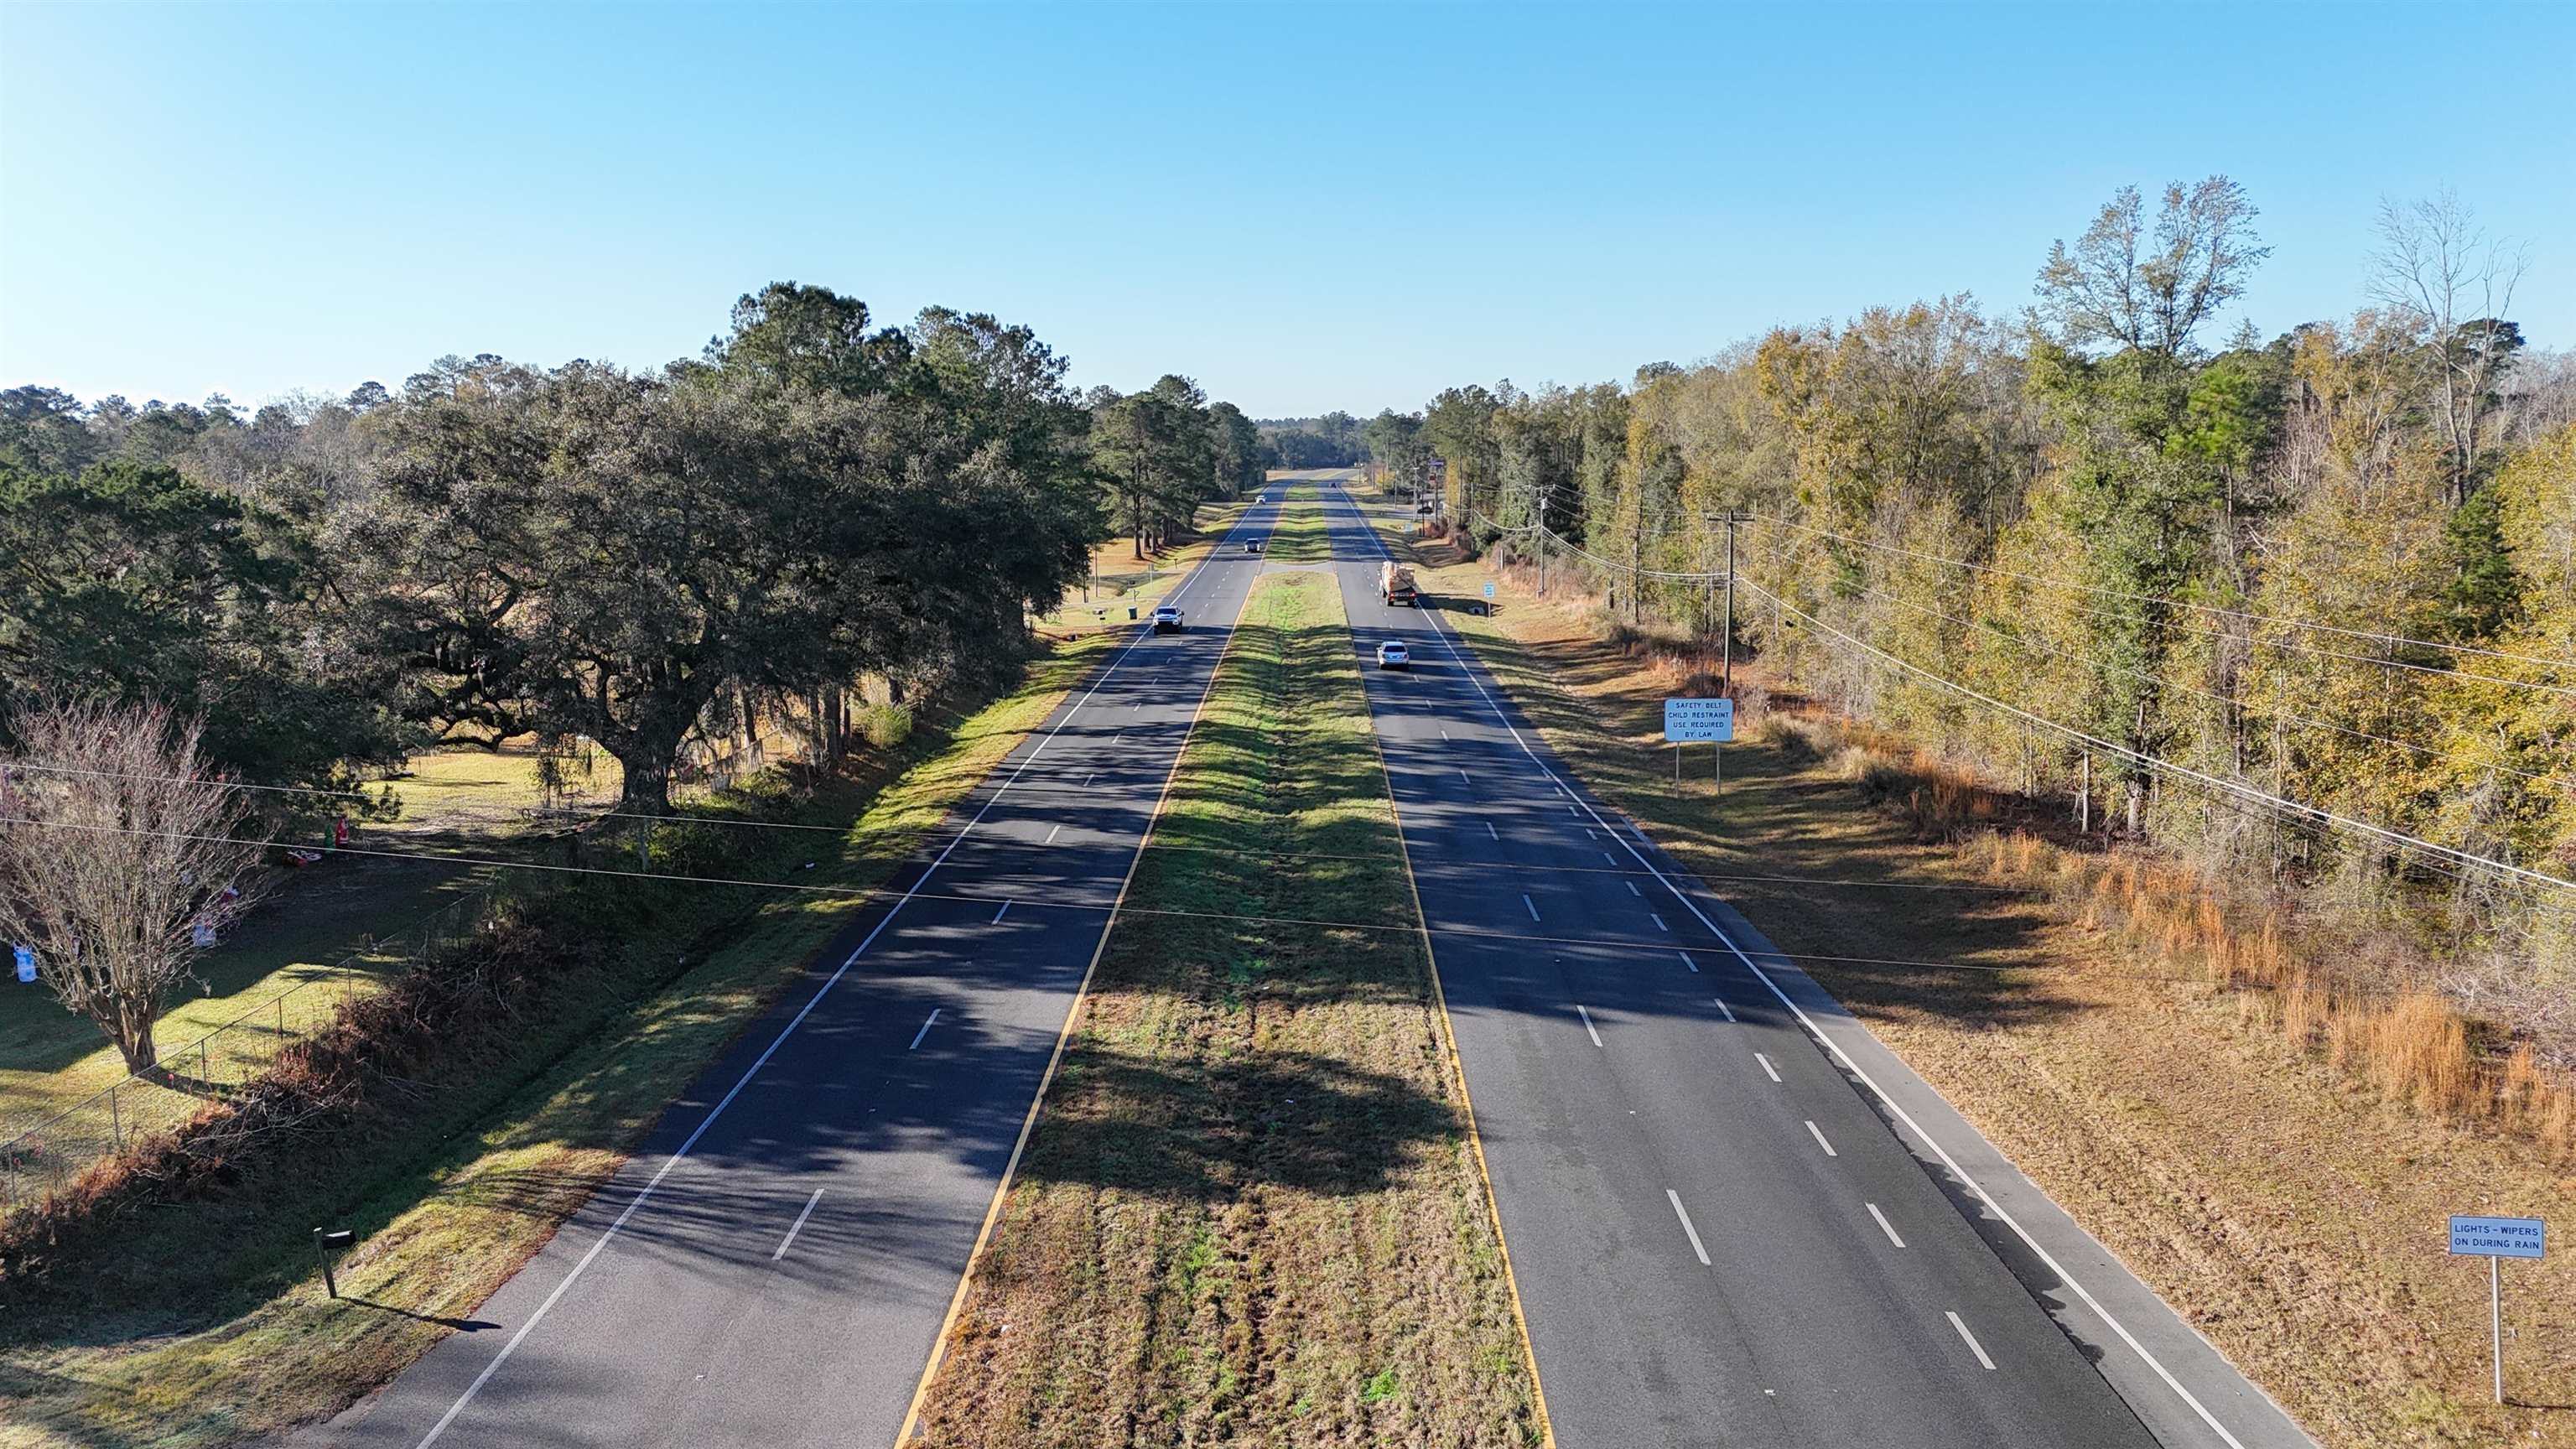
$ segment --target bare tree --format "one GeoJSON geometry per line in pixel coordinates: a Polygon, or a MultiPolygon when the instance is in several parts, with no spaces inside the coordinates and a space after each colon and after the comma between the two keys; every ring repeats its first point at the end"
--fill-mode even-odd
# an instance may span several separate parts
{"type": "Polygon", "coordinates": [[[2247,274],[2268,255],[2251,227],[2258,211],[2238,183],[2218,174],[2189,185],[2177,181],[2166,186],[2152,235],[2147,232],[2141,195],[2134,187],[2121,188],[2071,250],[2062,240],[2055,243],[2037,281],[2042,315],[2054,321],[2071,347],[2106,341],[2169,361],[2186,352],[2198,327],[2241,293],[2247,274]]]}
{"type": "Polygon", "coordinates": [[[148,1072],[157,1065],[153,1033],[171,987],[186,979],[201,943],[230,922],[244,907],[265,843],[251,836],[246,792],[211,774],[200,748],[200,725],[157,708],[76,702],[22,708],[9,723],[21,756],[10,765],[0,823],[0,931],[37,951],[42,978],[65,1007],[92,1020],[119,1050],[131,1072],[148,1072]]]}
{"type": "Polygon", "coordinates": [[[2476,226],[2473,211],[2446,188],[2432,197],[2405,205],[2382,200],[2378,222],[2381,245],[2373,255],[2372,295],[2420,329],[2439,360],[2440,408],[2454,502],[2464,501],[2474,486],[2482,429],[2497,400],[2496,387],[2523,342],[2518,327],[2505,316],[2528,265],[2528,253],[2476,226]]]}

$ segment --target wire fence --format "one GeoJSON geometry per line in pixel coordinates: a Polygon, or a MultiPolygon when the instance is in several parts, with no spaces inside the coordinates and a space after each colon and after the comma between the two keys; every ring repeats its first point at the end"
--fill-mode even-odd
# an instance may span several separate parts
{"type": "Polygon", "coordinates": [[[473,932],[489,899],[489,888],[463,896],[427,916],[402,938],[371,944],[329,967],[316,971],[192,1041],[159,1049],[157,1066],[148,1073],[131,1073],[91,1097],[23,1129],[12,1128],[0,1147],[0,1215],[35,1206],[77,1181],[85,1171],[158,1133],[177,1128],[267,1071],[289,1045],[319,1033],[335,1021],[344,1002],[379,989],[383,983],[448,949],[473,932]]]}

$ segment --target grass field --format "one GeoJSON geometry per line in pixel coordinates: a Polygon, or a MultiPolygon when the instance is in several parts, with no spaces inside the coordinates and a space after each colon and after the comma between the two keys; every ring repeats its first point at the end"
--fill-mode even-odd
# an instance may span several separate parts
{"type": "Polygon", "coordinates": [[[1270,574],[1256,588],[1130,886],[1130,907],[1208,916],[1123,914],[1114,925],[1028,1148],[925,1402],[925,1443],[969,1449],[1078,1445],[1317,1445],[1497,1446],[1535,1443],[1540,1432],[1513,1302],[1463,1115],[1337,588],[1327,574],[1270,574]],[[1290,919],[1385,923],[1378,931],[1295,926],[1290,919]],[[1289,852],[1352,857],[1277,868],[1289,852]]]}
{"type": "MultiPolygon", "coordinates": [[[[620,1009],[525,1081],[463,1084],[422,1100],[422,1120],[386,1140],[381,1156],[337,1187],[267,1204],[271,1230],[209,1238],[194,1212],[162,1213],[136,1230],[137,1285],[10,1325],[0,1345],[0,1445],[227,1445],[334,1412],[396,1373],[461,1321],[550,1237],[557,1223],[612,1171],[673,1096],[757,1013],[855,906],[850,900],[797,897],[767,902],[668,987],[620,1009]],[[351,1225],[362,1239],[339,1270],[343,1302],[321,1299],[302,1227],[317,1220],[351,1225]],[[469,1114],[459,1102],[479,1091],[493,1096],[469,1114]]],[[[1037,727],[1114,640],[1102,635],[1040,660],[1021,690],[965,719],[927,720],[880,781],[855,780],[837,798],[850,830],[799,882],[872,887],[1030,730],[1037,727]]]]}
{"type": "MultiPolygon", "coordinates": [[[[1678,674],[1627,658],[1592,630],[1590,596],[1538,601],[1505,577],[1497,615],[1446,614],[1567,763],[1739,906],[2060,1203],[2330,1446],[2576,1444],[2576,1255],[2509,1270],[2509,1388],[2528,1408],[2488,1405],[2484,1264],[2444,1256],[2448,1212],[2521,1212],[2566,1220],[2576,1185],[2523,1143],[2426,1116],[2338,1078],[2205,981],[2039,894],[1915,888],[1988,884],[1967,847],[1923,839],[1898,813],[1869,807],[1852,779],[1852,761],[1809,751],[1788,731],[1727,747],[1723,792],[1710,785],[1708,749],[1695,746],[1678,792],[1660,733],[1660,700],[1680,687],[1678,674]],[[1876,964],[1890,958],[1951,963],[1951,970],[1876,964]]],[[[1493,571],[1473,562],[1426,569],[1425,586],[1446,597],[1471,597],[1493,571]]]]}

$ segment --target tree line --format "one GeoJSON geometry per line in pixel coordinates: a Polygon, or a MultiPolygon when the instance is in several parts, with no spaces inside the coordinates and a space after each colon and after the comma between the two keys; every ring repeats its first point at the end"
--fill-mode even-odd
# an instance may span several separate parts
{"type": "Polygon", "coordinates": [[[1271,451],[1278,467],[1296,469],[1355,467],[1371,457],[1358,418],[1338,410],[1314,417],[1258,420],[1257,427],[1260,437],[1271,451]]]}
{"type": "MultiPolygon", "coordinates": [[[[2112,821],[2227,861],[2272,856],[2282,817],[2240,808],[2150,760],[2283,799],[2561,878],[2576,878],[2576,357],[2527,346],[2511,310],[2525,264],[2452,196],[2383,207],[2364,306],[2267,336],[2247,323],[2214,340],[2217,322],[2267,255],[2245,190],[2215,176],[2147,196],[2125,189],[2041,258],[2028,308],[1997,316],[1966,295],[1866,309],[1846,321],[1778,328],[1693,365],[1649,364],[1624,381],[1524,392],[1508,382],[1447,388],[1416,413],[1385,413],[1362,430],[1375,460],[1409,477],[1436,455],[1472,546],[1524,547],[1538,524],[1583,552],[1609,627],[1674,627],[1713,639],[1721,591],[1699,578],[1725,568],[1728,515],[1737,514],[1738,634],[1798,687],[2040,791],[2092,785],[2112,821]],[[2112,745],[2096,750],[1975,698],[2008,704],[2112,745]]],[[[2309,830],[2299,848],[2311,870],[2385,871],[2403,853],[2384,842],[2309,830]]],[[[2518,918],[2557,971],[2576,970],[2576,937],[2563,910],[2518,918]]],[[[2498,888],[2494,872],[2454,870],[2469,901],[2498,888]]]]}
{"type": "MultiPolygon", "coordinates": [[[[1270,455],[1249,418],[1176,374],[1134,394],[1069,388],[1066,360],[1024,326],[935,307],[901,328],[876,325],[864,303],[824,288],[782,282],[743,297],[703,354],[643,372],[585,360],[545,369],[489,355],[444,358],[393,389],[372,381],[341,398],[293,396],[247,414],[218,394],[203,406],[83,402],[40,386],[0,392],[0,694],[13,701],[105,701],[198,719],[208,767],[249,782],[340,788],[379,776],[426,743],[588,738],[624,766],[624,809],[662,813],[684,736],[729,727],[750,709],[870,678],[900,697],[947,681],[1001,678],[1027,657],[1030,616],[1054,607],[1113,529],[1143,552],[1186,530],[1198,503],[1258,486],[1270,455]]],[[[20,747],[0,719],[0,752],[20,747]]]]}

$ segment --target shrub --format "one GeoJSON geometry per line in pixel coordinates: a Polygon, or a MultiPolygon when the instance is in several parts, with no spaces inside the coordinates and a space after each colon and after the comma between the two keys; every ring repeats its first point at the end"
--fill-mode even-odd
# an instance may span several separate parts
{"type": "Polygon", "coordinates": [[[865,706],[858,712],[857,723],[860,734],[873,747],[880,750],[893,750],[909,739],[914,721],[909,705],[883,704],[865,706]]]}

